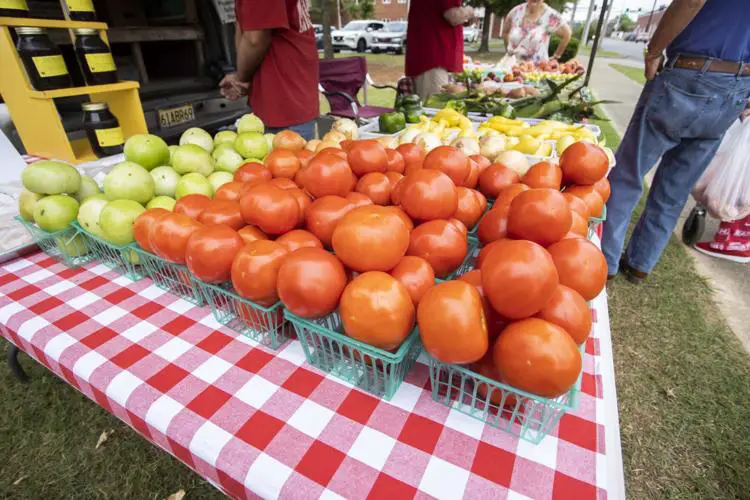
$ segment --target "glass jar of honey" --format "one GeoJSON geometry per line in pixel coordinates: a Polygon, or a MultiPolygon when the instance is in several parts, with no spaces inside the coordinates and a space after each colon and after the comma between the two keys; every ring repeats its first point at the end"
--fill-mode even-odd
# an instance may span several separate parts
{"type": "Polygon", "coordinates": [[[117,78],[116,67],[109,47],[101,38],[98,31],[93,29],[75,29],[74,32],[76,38],[74,46],[77,58],[82,69],[85,81],[89,85],[97,85],[113,83],[117,83],[117,78]]]}
{"type": "Polygon", "coordinates": [[[124,142],[124,137],[117,118],[110,112],[106,103],[89,103],[82,104],[82,108],[84,113],[83,122],[87,137],[91,145],[93,151],[98,158],[109,156],[122,153],[124,142]]]}
{"type": "Polygon", "coordinates": [[[68,13],[69,20],[80,21],[96,21],[96,15],[92,0],[65,0],[64,4],[68,13]]]}
{"type": "Polygon", "coordinates": [[[51,40],[44,29],[35,27],[16,27],[17,41],[16,46],[18,54],[23,63],[33,88],[37,90],[51,90],[69,87],[73,84],[61,51],[51,40]]]}

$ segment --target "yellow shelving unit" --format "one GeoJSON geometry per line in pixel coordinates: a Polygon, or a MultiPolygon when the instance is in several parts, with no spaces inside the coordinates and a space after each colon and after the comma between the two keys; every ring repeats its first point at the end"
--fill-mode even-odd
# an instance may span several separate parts
{"type": "Polygon", "coordinates": [[[76,41],[73,29],[90,28],[98,30],[103,40],[108,43],[106,23],[0,17],[0,93],[8,107],[14,124],[26,149],[29,154],[57,159],[75,163],[80,163],[97,159],[86,139],[70,141],[55,106],[54,99],[75,96],[88,95],[92,101],[107,103],[111,112],[117,117],[125,138],[138,134],[147,133],[147,126],[139,96],[139,83],[134,81],[124,81],[113,84],[67,88],[49,91],[37,91],[32,87],[22,62],[13,43],[10,30],[16,27],[31,27],[67,29],[72,41],[76,41]]]}

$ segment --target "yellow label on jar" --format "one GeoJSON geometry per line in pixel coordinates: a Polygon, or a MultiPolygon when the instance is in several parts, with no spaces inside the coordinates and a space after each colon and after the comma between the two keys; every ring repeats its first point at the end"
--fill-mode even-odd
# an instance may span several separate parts
{"type": "Polygon", "coordinates": [[[26,0],[0,0],[0,8],[12,9],[19,10],[28,10],[28,6],[26,0]]]}
{"type": "Polygon", "coordinates": [[[124,144],[124,139],[122,131],[120,127],[113,128],[94,130],[98,143],[100,147],[116,146],[124,144]]]}
{"type": "Polygon", "coordinates": [[[46,78],[68,74],[68,71],[62,55],[52,55],[50,56],[40,56],[32,57],[32,60],[40,76],[46,78]]]}
{"type": "Polygon", "coordinates": [[[111,53],[96,53],[94,54],[85,54],[85,58],[88,66],[92,73],[116,71],[116,67],[111,53]]]}
{"type": "Polygon", "coordinates": [[[69,11],[84,12],[94,12],[93,0],[66,0],[68,7],[69,11]]]}

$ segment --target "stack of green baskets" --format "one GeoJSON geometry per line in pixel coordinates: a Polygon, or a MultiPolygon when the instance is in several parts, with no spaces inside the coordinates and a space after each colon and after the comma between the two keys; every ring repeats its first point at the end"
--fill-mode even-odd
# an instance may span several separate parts
{"type": "Polygon", "coordinates": [[[95,260],[98,260],[105,265],[119,272],[132,280],[136,281],[144,277],[144,273],[140,264],[139,257],[134,249],[135,245],[131,244],[119,246],[111,243],[89,232],[85,231],[76,221],[72,223],[84,238],[95,260]]]}
{"type": "Polygon", "coordinates": [[[335,312],[319,319],[310,320],[299,317],[285,309],[285,316],[293,324],[306,356],[308,362],[320,369],[375,395],[388,400],[393,396],[421,352],[421,343],[416,327],[410,334],[396,352],[392,353],[355,340],[344,333],[339,314],[335,312]]]}
{"type": "Polygon", "coordinates": [[[595,233],[598,226],[605,221],[606,221],[607,215],[606,205],[604,205],[602,211],[601,217],[589,217],[589,239],[591,239],[595,233]]]}
{"type": "MultiPolygon", "coordinates": [[[[497,428],[536,444],[540,442],[556,425],[564,412],[576,410],[580,391],[581,375],[573,386],[565,394],[552,399],[536,396],[476,373],[465,366],[445,364],[428,355],[429,361],[432,396],[434,400],[497,428]]],[[[582,356],[584,346],[580,347],[582,356]]]]}
{"type": "Polygon", "coordinates": [[[33,240],[44,253],[58,260],[69,267],[77,267],[95,258],[94,254],[81,234],[78,228],[72,225],[60,231],[50,233],[41,229],[34,224],[27,221],[19,216],[15,218],[25,227],[32,237],[33,240]]]}
{"type": "Polygon", "coordinates": [[[270,348],[277,349],[290,339],[294,330],[291,324],[285,320],[283,307],[280,301],[269,307],[265,307],[240,296],[232,290],[230,285],[215,285],[196,280],[217,321],[222,324],[241,334],[253,339],[270,348]]]}
{"type": "Polygon", "coordinates": [[[151,253],[147,252],[135,244],[133,247],[139,258],[141,266],[145,275],[151,278],[157,286],[182,298],[201,307],[205,302],[200,287],[196,280],[189,271],[186,266],[165,260],[151,253]]]}

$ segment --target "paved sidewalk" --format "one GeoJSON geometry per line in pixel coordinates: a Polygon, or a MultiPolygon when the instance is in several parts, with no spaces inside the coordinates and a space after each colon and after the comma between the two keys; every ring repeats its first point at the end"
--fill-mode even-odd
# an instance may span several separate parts
{"type": "MultiPolygon", "coordinates": [[[[716,300],[729,325],[743,344],[746,350],[750,352],[750,270],[750,265],[736,263],[710,257],[691,249],[688,252],[692,257],[700,274],[709,280],[715,291],[716,300]]],[[[590,86],[598,99],[617,100],[621,103],[603,106],[618,132],[623,136],[641,91],[641,85],[611,67],[610,63],[642,67],[638,62],[631,59],[597,58],[590,82],[590,86]]],[[[680,221],[675,231],[677,237],[681,240],[682,225],[695,204],[691,197],[682,213],[680,221]]],[[[718,226],[718,221],[707,218],[703,240],[711,239],[718,226]]],[[[585,66],[588,62],[588,57],[579,57],[585,66]]],[[[650,182],[654,171],[646,179],[650,182]]]]}

